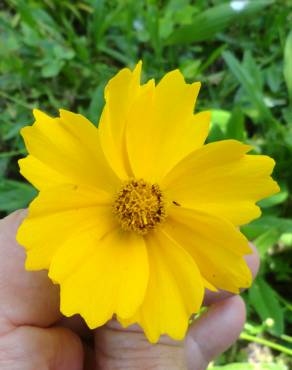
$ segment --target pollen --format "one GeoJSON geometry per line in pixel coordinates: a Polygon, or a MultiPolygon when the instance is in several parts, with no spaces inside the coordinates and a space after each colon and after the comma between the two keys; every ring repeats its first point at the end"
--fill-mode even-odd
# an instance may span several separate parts
{"type": "Polygon", "coordinates": [[[117,194],[113,206],[113,211],[117,218],[121,226],[124,230],[133,231],[139,234],[145,235],[151,230],[153,230],[156,226],[164,221],[166,217],[165,201],[164,200],[163,194],[157,184],[151,184],[141,179],[132,179],[125,182],[120,190],[117,194]]]}

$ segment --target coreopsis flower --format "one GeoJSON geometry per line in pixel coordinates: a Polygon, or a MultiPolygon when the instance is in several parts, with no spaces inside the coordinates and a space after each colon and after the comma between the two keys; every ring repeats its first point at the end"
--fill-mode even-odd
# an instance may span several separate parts
{"type": "Polygon", "coordinates": [[[92,329],[104,324],[114,316],[124,326],[135,323],[140,325],[151,342],[156,342],[164,332],[174,339],[182,339],[186,333],[190,316],[201,308],[205,288],[214,291],[221,289],[235,293],[251,285],[251,275],[243,256],[251,252],[248,242],[237,228],[260,216],[260,210],[255,202],[279,191],[278,185],[270,177],[275,162],[267,156],[245,154],[252,148],[233,139],[204,145],[209,130],[210,112],[192,113],[201,83],[187,84],[178,69],[167,73],[157,85],[151,80],[144,84],[140,84],[141,62],[133,70],[123,69],[105,87],[105,105],[98,128],[81,115],[60,109],[60,117],[52,118],[38,110],[34,110],[35,123],[21,130],[29,155],[20,161],[20,171],[40,192],[30,205],[28,215],[18,230],[17,240],[27,249],[26,268],[30,270],[48,269],[49,277],[60,286],[60,310],[66,316],[80,314],[92,329]]]}

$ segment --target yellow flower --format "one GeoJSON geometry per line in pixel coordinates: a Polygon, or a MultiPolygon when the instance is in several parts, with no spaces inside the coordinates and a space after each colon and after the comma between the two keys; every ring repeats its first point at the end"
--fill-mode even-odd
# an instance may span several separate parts
{"type": "Polygon", "coordinates": [[[260,216],[260,210],[255,202],[277,192],[279,187],[270,177],[275,162],[267,156],[245,154],[252,148],[232,139],[204,145],[208,132],[210,112],[193,113],[194,105],[201,83],[186,84],[179,70],[168,72],[156,86],[153,80],[140,84],[141,62],[133,70],[123,69],[109,82],[105,90],[105,105],[98,129],[81,115],[61,110],[59,118],[52,118],[34,109],[35,123],[21,130],[29,155],[20,161],[20,172],[41,192],[30,205],[28,215],[18,231],[17,239],[27,250],[26,266],[28,270],[48,269],[50,278],[60,285],[61,311],[66,316],[80,313],[90,328],[100,327],[114,316],[124,325],[139,323],[149,340],[155,343],[164,332],[175,339],[182,339],[186,333],[189,317],[200,309],[205,288],[212,290],[222,289],[235,293],[251,284],[251,275],[242,256],[251,252],[247,241],[237,228],[260,216]]]}

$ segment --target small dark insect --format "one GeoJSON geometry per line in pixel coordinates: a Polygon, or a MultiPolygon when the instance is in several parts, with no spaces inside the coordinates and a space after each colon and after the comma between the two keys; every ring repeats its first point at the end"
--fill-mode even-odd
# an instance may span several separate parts
{"type": "Polygon", "coordinates": [[[181,206],[181,204],[177,203],[179,202],[173,201],[173,204],[177,206],[181,206]]]}

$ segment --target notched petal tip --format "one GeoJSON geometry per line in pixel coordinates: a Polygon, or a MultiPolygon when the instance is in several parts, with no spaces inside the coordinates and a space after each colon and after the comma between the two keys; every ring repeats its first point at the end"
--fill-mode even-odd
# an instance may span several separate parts
{"type": "Polygon", "coordinates": [[[190,84],[191,86],[192,87],[199,91],[200,90],[202,85],[200,81],[195,81],[197,82],[194,82],[190,84]]]}
{"type": "Polygon", "coordinates": [[[74,113],[66,109],[62,108],[61,108],[59,109],[58,109],[60,117],[62,117],[62,115],[71,114],[77,114],[75,113],[74,113]]]}
{"type": "Polygon", "coordinates": [[[31,259],[29,255],[27,255],[25,262],[25,270],[28,271],[36,271],[43,270],[43,267],[41,267],[38,265],[36,265],[35,261],[31,259]]]}
{"type": "Polygon", "coordinates": [[[52,117],[40,110],[36,108],[32,111],[34,117],[37,122],[37,120],[48,119],[53,119],[53,117],[52,117]]]}
{"type": "Polygon", "coordinates": [[[198,93],[201,87],[201,83],[202,82],[198,81],[191,83],[187,83],[184,76],[182,72],[177,68],[178,69],[175,69],[166,73],[161,79],[158,84],[158,86],[165,83],[175,83],[188,86],[189,87],[196,90],[198,95],[198,93]]]}
{"type": "Polygon", "coordinates": [[[206,116],[206,120],[208,117],[210,121],[211,120],[212,112],[211,110],[205,110],[207,111],[202,111],[195,114],[203,114],[206,116]]]}
{"type": "Polygon", "coordinates": [[[267,167],[269,168],[268,173],[270,175],[272,174],[276,165],[276,161],[273,158],[266,155],[261,155],[261,158],[267,162],[267,167]]]}
{"type": "Polygon", "coordinates": [[[33,125],[30,125],[26,126],[20,129],[20,134],[25,141],[26,136],[30,134],[32,126],[33,125]]]}
{"type": "Polygon", "coordinates": [[[163,76],[160,81],[159,80],[158,86],[165,83],[175,83],[180,85],[184,85],[192,90],[196,90],[196,96],[197,96],[201,87],[201,83],[200,81],[196,81],[191,83],[187,83],[183,74],[179,69],[175,69],[171,71],[170,71],[163,76]]]}
{"type": "MultiPolygon", "coordinates": [[[[244,250],[245,255],[252,255],[254,252],[252,248],[249,243],[248,239],[244,236],[245,240],[246,238],[247,243],[245,251],[244,250]]],[[[260,212],[261,214],[261,211],[260,212]]]]}
{"type": "Polygon", "coordinates": [[[274,190],[274,194],[275,194],[281,191],[281,187],[280,187],[279,183],[278,183],[274,180],[273,179],[274,190]]]}
{"type": "Polygon", "coordinates": [[[252,150],[256,148],[255,147],[249,144],[246,144],[238,140],[234,139],[226,139],[228,140],[223,140],[222,142],[224,141],[237,146],[237,151],[241,146],[243,154],[246,153],[247,153],[252,150]]]}
{"type": "Polygon", "coordinates": [[[32,113],[35,119],[37,119],[38,115],[42,113],[43,113],[43,112],[36,108],[35,107],[32,111],[32,113]]]}
{"type": "Polygon", "coordinates": [[[59,116],[61,120],[62,121],[68,124],[79,125],[79,129],[81,130],[84,125],[88,125],[89,124],[93,125],[85,116],[79,113],[72,112],[68,110],[61,108],[63,109],[59,109],[59,116]]]}
{"type": "Polygon", "coordinates": [[[23,164],[23,161],[28,157],[24,157],[22,158],[21,158],[17,160],[17,163],[19,167],[20,169],[23,164]]]}
{"type": "Polygon", "coordinates": [[[35,121],[31,124],[26,126],[20,129],[20,135],[24,138],[22,139],[26,139],[26,136],[30,135],[32,132],[31,130],[36,126],[38,122],[42,121],[53,120],[53,118],[48,115],[40,110],[36,108],[35,107],[32,111],[33,117],[34,115],[35,121]]]}
{"type": "Polygon", "coordinates": [[[126,94],[130,93],[126,91],[131,87],[131,90],[136,90],[140,85],[142,66],[142,61],[139,61],[136,65],[133,70],[127,67],[123,68],[110,79],[107,84],[104,90],[104,96],[107,103],[111,95],[119,92],[120,88],[124,89],[124,93],[126,94]]]}
{"type": "Polygon", "coordinates": [[[140,79],[140,77],[142,69],[143,62],[141,61],[143,60],[139,60],[133,70],[132,73],[138,75],[140,79]]]}

